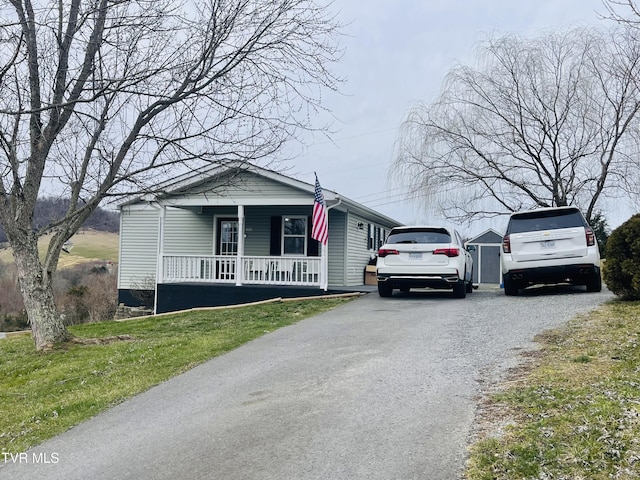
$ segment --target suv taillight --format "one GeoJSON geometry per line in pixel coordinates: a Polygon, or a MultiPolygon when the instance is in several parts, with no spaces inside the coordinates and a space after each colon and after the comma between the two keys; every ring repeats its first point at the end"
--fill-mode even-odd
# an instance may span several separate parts
{"type": "Polygon", "coordinates": [[[509,235],[505,235],[503,238],[502,247],[504,253],[511,253],[510,238],[510,236],[509,235]]]}
{"type": "Polygon", "coordinates": [[[378,252],[378,256],[382,258],[383,258],[389,255],[397,255],[399,254],[398,250],[392,249],[379,249],[378,252]]]}
{"type": "Polygon", "coordinates": [[[439,248],[441,249],[436,249],[433,251],[433,255],[437,255],[442,254],[447,256],[448,257],[454,257],[458,256],[460,252],[458,248],[439,248]]]}
{"type": "Polygon", "coordinates": [[[590,227],[586,227],[585,230],[586,240],[587,246],[594,246],[596,243],[595,235],[593,229],[590,227]]]}

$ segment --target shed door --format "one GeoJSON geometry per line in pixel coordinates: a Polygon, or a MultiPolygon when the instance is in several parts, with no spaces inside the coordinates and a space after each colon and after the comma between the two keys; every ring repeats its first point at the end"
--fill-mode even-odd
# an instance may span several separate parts
{"type": "Polygon", "coordinates": [[[480,283],[499,284],[500,282],[500,256],[499,258],[500,247],[491,245],[481,245],[480,248],[480,283]]]}

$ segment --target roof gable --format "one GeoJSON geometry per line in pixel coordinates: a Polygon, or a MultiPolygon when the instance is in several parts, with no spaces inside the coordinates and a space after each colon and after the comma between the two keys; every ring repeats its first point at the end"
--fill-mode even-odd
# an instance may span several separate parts
{"type": "MultiPolygon", "coordinates": [[[[141,196],[127,202],[123,202],[120,206],[141,202],[159,202],[170,205],[187,207],[213,205],[313,205],[315,186],[282,174],[244,162],[233,162],[228,165],[205,168],[178,176],[160,185],[158,194],[141,196]]],[[[323,194],[328,207],[343,211],[351,211],[391,227],[400,224],[396,221],[370,208],[353,201],[333,191],[323,188],[323,194]]]]}
{"type": "MultiPolygon", "coordinates": [[[[204,196],[222,197],[240,199],[245,199],[258,197],[263,199],[276,197],[291,198],[308,197],[311,201],[314,196],[314,188],[309,184],[298,181],[285,181],[289,178],[279,174],[271,175],[265,175],[259,172],[248,170],[231,171],[212,177],[206,178],[168,193],[165,198],[204,196]]],[[[336,193],[324,189],[324,196],[327,201],[335,199],[336,193]]]]}
{"type": "Polygon", "coordinates": [[[466,243],[470,244],[502,244],[502,235],[492,229],[489,229],[484,232],[473,238],[466,243]]]}
{"type": "MultiPolygon", "coordinates": [[[[227,165],[217,165],[181,175],[161,185],[161,190],[173,195],[202,191],[202,185],[206,184],[211,189],[226,185],[241,184],[243,180],[247,182],[251,175],[271,180],[275,183],[289,186],[303,192],[314,194],[314,185],[298,180],[280,173],[245,162],[231,162],[227,165]]],[[[325,199],[333,199],[337,193],[323,188],[325,199]]]]}

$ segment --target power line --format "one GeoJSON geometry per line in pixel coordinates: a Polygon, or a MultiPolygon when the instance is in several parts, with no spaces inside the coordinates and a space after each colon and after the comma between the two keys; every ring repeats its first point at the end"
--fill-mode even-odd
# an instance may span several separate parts
{"type": "MultiPolygon", "coordinates": [[[[355,200],[361,201],[361,199],[364,199],[368,197],[384,195],[386,199],[386,195],[383,194],[385,194],[391,192],[398,191],[404,189],[404,187],[397,187],[392,189],[381,192],[375,192],[368,194],[352,198],[355,200]]],[[[363,203],[365,202],[360,202],[363,203]]]]}
{"type": "MultiPolygon", "coordinates": [[[[360,202],[368,205],[374,207],[379,204],[378,202],[386,202],[391,199],[397,198],[399,200],[393,200],[396,201],[410,200],[405,193],[399,193],[394,195],[389,195],[382,198],[365,201],[360,201],[360,202]]],[[[382,203],[383,205],[387,203],[382,203]]]]}
{"type": "Polygon", "coordinates": [[[427,193],[422,194],[415,196],[407,197],[403,194],[397,194],[386,198],[391,198],[403,196],[404,198],[399,199],[381,203],[375,203],[371,204],[366,202],[361,202],[372,208],[376,208],[382,206],[388,205],[401,202],[414,200],[418,199],[423,198],[429,195],[428,191],[427,193]]]}
{"type": "Polygon", "coordinates": [[[349,140],[360,138],[376,134],[390,131],[398,129],[400,127],[392,127],[394,128],[389,128],[372,131],[360,134],[353,135],[346,137],[331,139],[322,142],[310,143],[309,147],[317,146],[315,145],[333,144],[340,141],[349,140]]]}

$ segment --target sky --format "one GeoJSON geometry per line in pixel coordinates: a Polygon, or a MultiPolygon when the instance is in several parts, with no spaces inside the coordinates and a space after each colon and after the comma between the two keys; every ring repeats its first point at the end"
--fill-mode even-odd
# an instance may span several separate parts
{"type": "MultiPolygon", "coordinates": [[[[457,64],[474,64],[474,49],[479,41],[488,36],[513,33],[528,37],[550,30],[556,31],[584,25],[606,26],[608,21],[601,18],[606,9],[600,0],[335,0],[330,8],[344,25],[342,43],[345,50],[343,58],[333,68],[337,75],[346,79],[339,93],[325,96],[325,105],[334,118],[331,140],[319,135],[308,134],[303,138],[308,145],[295,147],[286,174],[313,184],[315,171],[322,186],[374,209],[404,224],[439,223],[443,221],[406,201],[399,186],[388,184],[394,144],[401,124],[412,106],[420,102],[432,103],[438,95],[445,75],[457,64]]],[[[469,235],[480,234],[488,228],[504,231],[507,218],[464,226],[463,232],[469,235]]],[[[630,214],[623,218],[613,217],[608,220],[611,227],[627,219],[630,214]]],[[[330,120],[330,115],[318,118],[320,123],[330,120]]]]}

